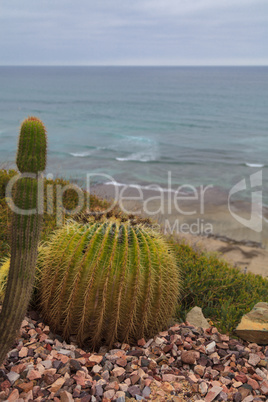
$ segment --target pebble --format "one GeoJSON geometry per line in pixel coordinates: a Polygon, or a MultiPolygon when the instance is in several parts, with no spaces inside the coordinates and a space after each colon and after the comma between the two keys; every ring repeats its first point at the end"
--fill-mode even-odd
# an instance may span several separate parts
{"type": "Polygon", "coordinates": [[[248,363],[253,366],[255,366],[259,363],[261,359],[257,354],[253,353],[249,353],[249,358],[248,363]]]}
{"type": "Polygon", "coordinates": [[[21,327],[20,336],[17,340],[16,347],[10,351],[4,364],[0,368],[0,400],[12,401],[51,400],[62,402],[80,401],[107,402],[111,400],[122,402],[130,398],[137,400],[199,401],[208,402],[216,401],[253,402],[268,400],[268,346],[262,346],[233,339],[226,335],[219,333],[214,326],[207,329],[196,328],[188,324],[175,324],[167,331],[161,332],[149,340],[141,338],[134,346],[117,342],[110,351],[104,346],[96,353],[91,353],[66,342],[57,335],[53,335],[48,327],[38,320],[26,316],[21,327]]]}
{"type": "Polygon", "coordinates": [[[56,392],[62,387],[65,382],[65,379],[63,378],[58,378],[52,385],[50,389],[51,392],[56,392]]]}
{"type": "Polygon", "coordinates": [[[66,392],[68,391],[63,391],[60,395],[60,401],[63,402],[73,402],[74,400],[71,394],[72,393],[66,392]]]}
{"type": "Polygon", "coordinates": [[[194,351],[183,351],[181,357],[182,362],[184,363],[191,364],[195,364],[196,362],[196,355],[194,351]]]}
{"type": "Polygon", "coordinates": [[[209,391],[206,396],[205,398],[205,402],[210,402],[214,400],[221,392],[223,388],[222,388],[218,386],[213,386],[209,391]]]}
{"type": "Polygon", "coordinates": [[[10,371],[7,375],[7,377],[11,385],[20,378],[20,374],[17,373],[13,371],[10,371]]]}

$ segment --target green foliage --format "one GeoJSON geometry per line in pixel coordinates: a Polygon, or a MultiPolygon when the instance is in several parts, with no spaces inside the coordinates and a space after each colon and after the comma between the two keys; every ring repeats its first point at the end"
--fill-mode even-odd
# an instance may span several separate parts
{"type": "Polygon", "coordinates": [[[268,280],[252,273],[244,274],[220,258],[215,254],[211,254],[195,250],[188,245],[182,244],[177,244],[174,242],[173,246],[175,251],[178,265],[182,273],[183,287],[182,296],[177,314],[178,319],[184,320],[187,312],[196,305],[202,308],[205,316],[210,318],[219,329],[224,332],[232,332],[235,328],[243,315],[251,310],[256,303],[261,301],[268,302],[268,280]]]}
{"type": "MultiPolygon", "coordinates": [[[[10,241],[11,219],[12,213],[6,202],[5,195],[7,185],[10,179],[18,173],[17,171],[13,170],[5,171],[7,170],[0,170],[0,259],[9,255],[10,253],[10,241]]],[[[56,228],[56,185],[61,186],[62,188],[69,184],[69,181],[58,178],[54,180],[50,180],[44,179],[44,223],[41,235],[41,240],[46,240],[49,236],[56,228]],[[52,196],[48,197],[49,192],[48,187],[49,185],[52,189],[52,196]],[[48,199],[53,198],[52,199],[48,207],[48,199]]],[[[67,189],[63,196],[63,205],[66,210],[72,210],[77,206],[78,198],[76,193],[71,189],[67,189]]],[[[106,209],[109,205],[107,201],[99,199],[94,194],[89,196],[90,207],[92,211],[106,209]]],[[[85,204],[83,210],[86,207],[85,204]]]]}
{"type": "Polygon", "coordinates": [[[103,342],[111,346],[115,340],[130,342],[141,338],[152,336],[165,326],[172,315],[179,295],[179,272],[170,245],[164,240],[162,236],[144,225],[133,224],[129,221],[124,221],[112,218],[99,221],[93,220],[89,223],[82,225],[73,221],[55,232],[52,238],[44,246],[39,258],[39,263],[41,278],[39,287],[41,310],[45,319],[54,331],[62,333],[67,340],[71,335],[76,335],[78,343],[82,346],[86,341],[94,348],[103,342]]]}
{"type": "Polygon", "coordinates": [[[2,263],[0,267],[0,304],[2,304],[3,303],[6,290],[7,280],[8,280],[8,276],[10,265],[10,258],[5,258],[2,262],[2,263]]]}

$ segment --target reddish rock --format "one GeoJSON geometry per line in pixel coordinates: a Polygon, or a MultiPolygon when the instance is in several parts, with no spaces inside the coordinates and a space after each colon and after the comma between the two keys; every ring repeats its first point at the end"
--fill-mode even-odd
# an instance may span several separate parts
{"type": "Polygon", "coordinates": [[[198,380],[196,376],[194,374],[190,373],[188,376],[188,379],[195,383],[199,381],[198,380]]]}
{"type": "Polygon", "coordinates": [[[63,364],[65,364],[69,361],[69,357],[65,355],[61,354],[59,355],[60,357],[60,359],[63,364]]]}
{"type": "Polygon", "coordinates": [[[204,366],[200,365],[196,365],[194,368],[194,372],[200,376],[201,377],[203,377],[204,373],[206,369],[204,366]]]}
{"type": "Polygon", "coordinates": [[[247,383],[255,390],[259,389],[259,385],[257,381],[251,378],[249,378],[247,383]]]}
{"type": "Polygon", "coordinates": [[[163,352],[166,353],[170,352],[173,347],[173,345],[171,344],[167,345],[165,345],[163,349],[163,352]]]}
{"type": "Polygon", "coordinates": [[[117,365],[122,367],[126,367],[127,363],[127,359],[124,357],[122,357],[118,359],[117,358],[116,363],[117,365]]]}
{"type": "Polygon", "coordinates": [[[41,334],[39,338],[40,343],[41,342],[45,341],[48,337],[49,336],[45,334],[41,334]]]}
{"type": "Polygon", "coordinates": [[[140,376],[138,375],[134,375],[136,374],[132,375],[130,378],[132,386],[133,385],[134,385],[139,382],[140,378],[140,376]]]}
{"type": "Polygon", "coordinates": [[[63,391],[62,393],[61,391],[60,397],[60,401],[63,402],[73,402],[74,400],[72,396],[69,392],[65,391],[63,391]]]}
{"type": "Polygon", "coordinates": [[[177,377],[176,375],[170,374],[163,374],[162,376],[162,380],[165,382],[172,382],[176,381],[177,377]]]}
{"type": "Polygon", "coordinates": [[[44,376],[44,380],[47,385],[49,385],[53,384],[55,380],[53,375],[49,374],[45,374],[44,376]]]}
{"type": "Polygon", "coordinates": [[[62,387],[65,382],[65,379],[60,377],[60,378],[57,379],[52,385],[50,389],[51,392],[56,392],[62,387]]]}
{"type": "Polygon", "coordinates": [[[102,355],[98,355],[92,354],[94,355],[91,355],[88,359],[89,362],[94,362],[92,363],[100,364],[103,359],[103,356],[102,355]]]}
{"type": "Polygon", "coordinates": [[[188,364],[195,364],[196,362],[197,355],[196,353],[198,352],[190,351],[183,351],[181,357],[182,362],[188,364]]]}
{"type": "Polygon", "coordinates": [[[33,380],[40,379],[42,377],[39,371],[33,369],[29,371],[27,375],[27,377],[30,381],[33,380]]]}
{"type": "Polygon", "coordinates": [[[259,375],[255,373],[252,375],[252,378],[257,381],[263,381],[263,377],[262,377],[259,375]]]}
{"type": "Polygon", "coordinates": [[[264,395],[268,395],[268,381],[263,381],[262,383],[261,381],[260,387],[261,393],[264,395]]]}
{"type": "Polygon", "coordinates": [[[22,322],[21,327],[22,328],[26,327],[27,325],[28,327],[28,321],[24,319],[22,322]]]}
{"type": "Polygon", "coordinates": [[[123,375],[124,373],[125,375],[125,369],[122,367],[118,367],[114,368],[111,372],[111,374],[115,377],[119,377],[123,375]]]}
{"type": "Polygon", "coordinates": [[[254,353],[250,353],[249,356],[249,358],[248,363],[253,366],[255,366],[259,363],[261,359],[258,355],[254,353]]]}
{"type": "Polygon", "coordinates": [[[6,380],[1,383],[0,384],[0,388],[2,391],[6,391],[5,390],[10,388],[11,386],[10,382],[7,380],[6,380]]]}
{"type": "Polygon", "coordinates": [[[19,352],[19,357],[22,358],[27,356],[28,354],[28,348],[26,347],[22,347],[20,351],[19,352]]]}
{"type": "Polygon", "coordinates": [[[170,393],[174,391],[174,387],[168,382],[163,382],[161,386],[161,389],[166,393],[170,393]]]}
{"type": "Polygon", "coordinates": [[[29,381],[31,382],[23,383],[19,384],[18,386],[22,391],[23,392],[27,393],[32,390],[34,385],[33,381],[29,381]]]}
{"type": "Polygon", "coordinates": [[[19,393],[17,389],[15,388],[10,394],[8,398],[7,399],[8,401],[13,402],[18,401],[19,397],[19,393]]]}
{"type": "Polygon", "coordinates": [[[104,398],[105,398],[110,401],[114,397],[115,393],[115,390],[111,389],[109,390],[104,392],[103,397],[104,398]]]}
{"type": "Polygon", "coordinates": [[[6,400],[9,394],[9,390],[4,390],[6,391],[0,391],[0,400],[6,400]]]}
{"type": "Polygon", "coordinates": [[[113,389],[113,390],[118,391],[119,389],[119,383],[117,381],[113,381],[111,382],[105,387],[105,391],[113,389]]]}
{"type": "Polygon", "coordinates": [[[43,331],[45,334],[49,334],[50,330],[49,326],[45,326],[43,330],[43,331]]]}
{"type": "Polygon", "coordinates": [[[73,377],[77,384],[78,385],[79,385],[83,387],[85,386],[85,373],[81,370],[82,371],[77,371],[76,375],[74,376],[73,377]]]}
{"type": "Polygon", "coordinates": [[[15,372],[19,374],[20,374],[25,370],[26,366],[26,365],[22,363],[11,367],[11,371],[15,372]]]}
{"type": "Polygon", "coordinates": [[[143,347],[146,343],[145,339],[143,338],[137,341],[138,346],[139,346],[143,347]]]}
{"type": "Polygon", "coordinates": [[[206,396],[205,398],[205,402],[210,402],[214,400],[220,393],[222,391],[222,387],[217,386],[213,386],[209,391],[206,396]]]}
{"type": "Polygon", "coordinates": [[[239,382],[246,383],[247,381],[247,376],[245,374],[241,373],[240,373],[236,375],[235,378],[236,381],[241,381],[239,382]]]}
{"type": "Polygon", "coordinates": [[[23,337],[19,338],[17,347],[8,355],[6,363],[0,367],[0,400],[8,400],[9,396],[18,402],[33,400],[40,402],[44,400],[53,400],[57,402],[72,402],[77,399],[82,402],[97,401],[99,397],[104,402],[118,399],[123,400],[127,391],[134,398],[144,397],[157,399],[171,398],[176,402],[191,398],[197,393],[204,402],[223,401],[246,402],[268,400],[268,372],[267,368],[268,347],[240,342],[218,333],[215,327],[205,331],[184,325],[176,325],[168,331],[161,332],[147,342],[141,339],[138,344],[130,346],[126,344],[116,343],[113,350],[102,347],[98,354],[90,354],[74,346],[49,337],[50,331],[41,321],[35,322],[29,319],[23,330],[23,337]],[[10,382],[4,379],[8,377],[13,379],[14,387],[10,382]],[[14,375],[20,375],[20,379],[14,380],[14,375]]]}

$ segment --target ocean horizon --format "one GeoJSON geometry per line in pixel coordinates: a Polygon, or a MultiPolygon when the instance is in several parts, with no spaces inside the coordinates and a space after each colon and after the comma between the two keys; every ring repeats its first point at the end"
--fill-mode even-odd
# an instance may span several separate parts
{"type": "MultiPolygon", "coordinates": [[[[263,201],[268,205],[268,187],[267,182],[268,162],[267,158],[268,140],[268,67],[263,66],[219,67],[169,67],[41,66],[0,66],[0,142],[0,159],[2,167],[15,167],[14,163],[19,127],[25,116],[34,115],[42,119],[47,128],[49,145],[47,174],[66,178],[85,186],[88,173],[94,183],[113,183],[119,186],[125,184],[133,186],[140,185],[145,188],[153,184],[168,190],[168,173],[172,176],[172,192],[180,185],[197,187],[210,185],[228,192],[238,182],[261,170],[263,183],[263,201]]],[[[251,191],[250,187],[235,196],[242,199],[250,199],[251,191]]]]}

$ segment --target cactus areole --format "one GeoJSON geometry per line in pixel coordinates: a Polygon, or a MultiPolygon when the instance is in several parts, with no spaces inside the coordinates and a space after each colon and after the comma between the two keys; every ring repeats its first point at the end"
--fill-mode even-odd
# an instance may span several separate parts
{"type": "Polygon", "coordinates": [[[96,221],[82,225],[76,222],[71,222],[67,225],[57,230],[38,257],[38,264],[41,274],[39,286],[42,313],[46,321],[54,331],[61,333],[67,340],[71,336],[75,336],[79,345],[87,344],[94,349],[104,343],[110,346],[116,341],[126,342],[130,343],[138,339],[155,335],[158,331],[166,326],[169,319],[172,315],[178,299],[180,278],[174,255],[169,245],[161,235],[155,232],[150,228],[140,224],[134,226],[128,221],[123,222],[114,218],[96,221]]]}
{"type": "MultiPolygon", "coordinates": [[[[3,306],[0,317],[0,365],[5,357],[16,336],[26,312],[31,295],[34,281],[38,242],[42,224],[42,214],[22,214],[13,212],[11,231],[11,253],[10,268],[3,306]]],[[[37,173],[44,171],[46,164],[46,153],[47,145],[46,130],[41,120],[34,117],[28,117],[21,125],[17,155],[17,164],[18,168],[21,173],[29,173],[28,177],[23,177],[18,180],[15,187],[14,198],[14,204],[20,209],[29,211],[37,207],[38,200],[37,195],[37,173]]]]}

